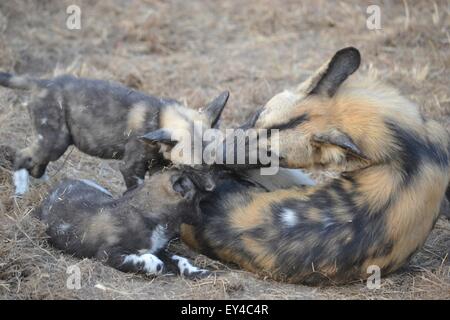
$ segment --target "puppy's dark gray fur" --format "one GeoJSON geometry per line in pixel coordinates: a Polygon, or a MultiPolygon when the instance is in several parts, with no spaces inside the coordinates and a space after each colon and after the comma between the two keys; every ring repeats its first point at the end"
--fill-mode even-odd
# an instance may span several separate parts
{"type": "Polygon", "coordinates": [[[66,150],[72,144],[86,154],[107,159],[123,159],[121,170],[128,189],[134,187],[143,179],[150,165],[159,169],[164,162],[158,151],[159,146],[142,143],[138,137],[144,134],[161,128],[182,129],[190,130],[194,121],[198,121],[208,128],[216,124],[228,98],[228,92],[224,92],[211,102],[204,111],[198,111],[183,107],[177,100],[153,97],[117,84],[105,81],[80,78],[66,75],[49,80],[37,79],[0,72],[0,85],[11,88],[31,90],[33,94],[29,107],[37,137],[32,145],[17,152],[13,168],[17,171],[25,169],[34,177],[38,178],[43,175],[49,162],[57,160],[66,150]]]}
{"type": "Polygon", "coordinates": [[[88,180],[64,180],[53,189],[36,212],[39,217],[48,227],[47,232],[53,245],[61,250],[79,257],[96,258],[113,267],[126,272],[142,272],[150,274],[158,274],[165,270],[171,272],[178,272],[189,277],[205,277],[209,272],[193,267],[185,258],[169,254],[165,250],[166,244],[178,233],[182,223],[192,224],[200,217],[198,206],[201,199],[215,187],[213,176],[206,171],[197,170],[187,167],[180,169],[173,168],[155,173],[141,186],[128,192],[119,199],[115,199],[103,188],[88,180]]]}

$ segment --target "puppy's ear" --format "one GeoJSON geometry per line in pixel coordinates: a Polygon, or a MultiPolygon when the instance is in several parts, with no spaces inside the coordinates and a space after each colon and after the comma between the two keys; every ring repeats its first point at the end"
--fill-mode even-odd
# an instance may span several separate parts
{"type": "Polygon", "coordinates": [[[229,97],[229,93],[228,91],[224,91],[204,108],[201,112],[204,112],[210,122],[212,128],[216,127],[216,125],[217,125],[223,110],[227,102],[229,97]]]}
{"type": "Polygon", "coordinates": [[[193,167],[185,166],[179,173],[171,177],[171,180],[174,191],[180,193],[184,198],[188,200],[192,200],[194,196],[198,193],[205,195],[210,192],[214,191],[216,187],[215,176],[213,170],[209,167],[193,167]]]}
{"type": "Polygon", "coordinates": [[[214,169],[208,166],[195,166],[193,167],[189,167],[185,169],[185,174],[189,176],[189,178],[196,186],[198,191],[207,192],[211,192],[215,190],[216,186],[215,177],[214,179],[215,174],[214,169]]]}
{"type": "Polygon", "coordinates": [[[195,185],[191,179],[186,175],[181,174],[179,175],[175,175],[171,177],[171,181],[173,190],[178,193],[185,199],[189,201],[193,200],[195,195],[197,191],[197,189],[195,185]]]}
{"type": "Polygon", "coordinates": [[[178,143],[178,141],[173,139],[172,136],[171,132],[167,129],[159,129],[154,131],[153,131],[139,137],[139,139],[145,142],[153,144],[160,143],[167,145],[172,147],[178,143]]]}

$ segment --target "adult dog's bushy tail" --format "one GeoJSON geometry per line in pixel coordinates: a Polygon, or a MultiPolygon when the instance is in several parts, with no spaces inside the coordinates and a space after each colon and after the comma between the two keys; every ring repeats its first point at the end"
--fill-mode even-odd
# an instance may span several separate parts
{"type": "Polygon", "coordinates": [[[35,87],[40,87],[44,85],[46,81],[44,80],[37,79],[26,76],[21,76],[15,75],[5,72],[0,72],[0,85],[6,87],[14,89],[20,89],[29,90],[35,87]]]}

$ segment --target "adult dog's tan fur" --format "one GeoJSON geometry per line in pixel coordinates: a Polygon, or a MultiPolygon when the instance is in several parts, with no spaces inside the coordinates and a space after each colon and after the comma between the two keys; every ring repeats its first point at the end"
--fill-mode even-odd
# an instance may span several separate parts
{"type": "Polygon", "coordinates": [[[261,188],[235,179],[226,181],[202,204],[203,222],[197,225],[183,225],[181,238],[194,248],[212,257],[237,264],[247,270],[268,275],[276,279],[311,284],[340,283],[367,278],[368,266],[375,265],[380,268],[383,276],[398,269],[423,245],[435,222],[449,182],[449,136],[436,121],[424,119],[415,105],[400,95],[397,90],[371,80],[349,76],[360,66],[360,54],[355,48],[347,48],[340,51],[315,74],[293,92],[286,91],[272,98],[252,122],[254,128],[279,129],[281,166],[292,168],[304,168],[319,167],[340,170],[340,176],[321,186],[296,187],[268,192],[261,188]]]}

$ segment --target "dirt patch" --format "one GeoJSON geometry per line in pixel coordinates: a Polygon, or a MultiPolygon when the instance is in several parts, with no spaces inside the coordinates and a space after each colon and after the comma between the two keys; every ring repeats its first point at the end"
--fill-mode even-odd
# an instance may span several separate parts
{"type": "MultiPolygon", "coordinates": [[[[366,8],[370,3],[322,1],[298,3],[294,1],[190,1],[116,0],[99,3],[94,1],[20,0],[0,3],[0,69],[44,77],[64,73],[120,81],[149,93],[178,99],[193,107],[199,107],[226,88],[232,93],[223,118],[224,125],[241,124],[249,114],[274,94],[286,88],[294,86],[338,49],[352,44],[362,51],[363,63],[361,72],[369,73],[395,85],[409,98],[418,103],[426,116],[436,119],[450,129],[450,99],[448,76],[450,61],[450,13],[447,1],[423,2],[404,1],[380,2],[382,29],[376,31],[366,28],[366,8]],[[82,9],[82,30],[66,29],[66,6],[77,3],[82,9]]],[[[364,282],[339,287],[315,288],[273,282],[195,254],[176,242],[171,246],[192,258],[200,265],[218,271],[216,277],[194,282],[167,276],[152,278],[121,273],[92,260],[75,259],[48,246],[43,225],[33,217],[32,209],[44,198],[49,187],[64,177],[93,178],[117,195],[124,189],[117,162],[97,160],[70,148],[62,159],[49,165],[50,182],[43,185],[33,184],[31,191],[24,199],[12,199],[11,169],[5,158],[0,165],[0,299],[74,298],[83,299],[229,299],[387,299],[450,298],[450,222],[445,218],[440,219],[423,249],[400,271],[383,279],[381,290],[368,290],[364,282]],[[67,267],[77,265],[81,272],[81,290],[67,288],[67,267]]],[[[0,143],[20,148],[31,142],[33,135],[24,103],[28,100],[26,93],[0,88],[0,143]]],[[[441,211],[449,213],[448,205],[441,211]]]]}

